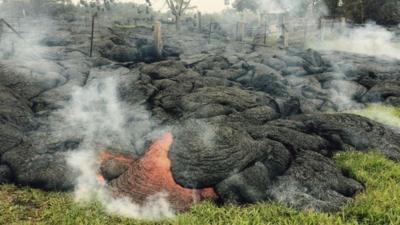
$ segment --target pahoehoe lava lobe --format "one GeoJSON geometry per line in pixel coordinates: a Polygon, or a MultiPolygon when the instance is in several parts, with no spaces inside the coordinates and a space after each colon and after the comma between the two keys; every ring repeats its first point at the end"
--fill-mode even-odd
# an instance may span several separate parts
{"type": "Polygon", "coordinates": [[[349,114],[314,114],[312,115],[301,115],[273,121],[261,125],[232,123],[200,122],[187,121],[180,124],[177,133],[177,137],[172,146],[170,154],[173,174],[178,183],[186,187],[194,187],[213,186],[223,202],[230,202],[242,204],[273,200],[299,208],[311,208],[321,211],[335,211],[350,200],[353,195],[363,190],[363,185],[354,179],[349,177],[336,166],[331,158],[339,149],[379,150],[390,159],[400,160],[400,135],[384,126],[361,116],[349,114]],[[214,132],[205,140],[204,138],[210,130],[214,132]]]}
{"type": "Polygon", "coordinates": [[[222,125],[204,124],[190,120],[179,125],[176,130],[175,140],[171,147],[170,156],[172,163],[172,171],[175,179],[182,185],[189,188],[200,188],[214,186],[232,174],[236,173],[244,169],[250,164],[267,157],[276,149],[280,149],[284,152],[284,147],[279,143],[268,140],[255,140],[245,131],[222,125]]]}
{"type": "Polygon", "coordinates": [[[191,189],[185,188],[176,183],[171,172],[171,162],[168,157],[168,152],[173,141],[172,133],[167,133],[152,143],[142,158],[138,159],[121,158],[119,159],[114,156],[110,156],[115,160],[119,161],[128,166],[127,170],[120,176],[109,183],[110,188],[116,196],[129,197],[135,202],[140,204],[144,204],[148,198],[165,191],[167,198],[173,207],[175,209],[179,211],[187,210],[189,208],[195,203],[204,199],[216,199],[216,195],[213,188],[195,189],[191,189]]]}

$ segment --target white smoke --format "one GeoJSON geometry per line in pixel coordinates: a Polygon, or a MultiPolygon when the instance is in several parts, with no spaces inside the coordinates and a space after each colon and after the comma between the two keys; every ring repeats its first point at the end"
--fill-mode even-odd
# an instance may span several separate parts
{"type": "Polygon", "coordinates": [[[364,26],[352,28],[348,27],[340,32],[334,32],[326,35],[324,40],[320,42],[315,42],[311,43],[310,47],[320,50],[330,50],[348,52],[373,56],[400,59],[400,42],[396,40],[396,34],[382,27],[373,23],[369,23],[364,26]]]}
{"type": "MultiPolygon", "coordinates": [[[[261,1],[262,5],[261,10],[271,14],[274,13],[283,13],[287,11],[289,11],[289,9],[291,8],[287,7],[291,5],[285,5],[279,2],[280,1],[272,0],[263,0],[265,1],[261,1]]],[[[295,3],[298,1],[294,1],[295,3]]]]}
{"type": "Polygon", "coordinates": [[[62,75],[62,68],[53,61],[49,59],[56,55],[47,48],[48,47],[42,45],[41,41],[46,37],[48,33],[53,33],[56,28],[50,19],[42,18],[27,18],[13,19],[9,17],[4,17],[7,23],[20,34],[21,38],[7,26],[5,24],[1,25],[3,32],[0,31],[0,60],[4,60],[5,64],[20,75],[24,75],[26,79],[35,82],[35,81],[48,84],[48,86],[54,87],[55,85],[64,83],[67,80],[62,75]]]}
{"type": "Polygon", "coordinates": [[[54,32],[55,27],[51,20],[46,18],[26,18],[4,17],[5,22],[7,22],[3,24],[3,31],[0,38],[0,57],[7,59],[19,60],[22,62],[33,59],[37,60],[41,60],[45,58],[49,53],[48,48],[42,46],[40,42],[46,37],[48,33],[54,32]],[[8,26],[9,24],[11,28],[8,26]],[[12,27],[14,31],[11,29],[12,27]]]}
{"type": "MultiPolygon", "coordinates": [[[[369,23],[361,27],[352,27],[348,24],[342,24],[338,26],[326,27],[321,31],[322,39],[321,36],[315,37],[307,44],[307,46],[320,51],[335,51],[359,54],[389,60],[391,61],[400,59],[400,42],[396,39],[396,34],[381,26],[377,25],[374,23],[369,23]]],[[[364,107],[362,104],[357,103],[354,99],[355,95],[361,93],[360,86],[351,81],[346,80],[345,74],[350,70],[354,70],[354,65],[346,59],[341,57],[340,54],[331,54],[328,59],[335,69],[334,74],[337,75],[335,79],[336,84],[329,90],[332,102],[339,103],[339,111],[343,111],[352,109],[356,109],[364,107]]]]}
{"type": "Polygon", "coordinates": [[[108,213],[136,219],[156,219],[171,218],[175,215],[167,199],[167,193],[159,193],[149,197],[145,202],[146,203],[140,205],[133,202],[127,197],[115,197],[110,193],[105,184],[97,180],[97,172],[100,166],[97,157],[96,151],[88,149],[79,149],[81,150],[69,154],[68,161],[69,165],[78,171],[79,175],[77,178],[77,183],[75,187],[75,198],[77,202],[89,202],[96,199],[102,203],[108,213]]]}
{"type": "Polygon", "coordinates": [[[363,109],[359,110],[352,110],[348,112],[351,113],[366,117],[381,123],[395,128],[398,130],[400,129],[400,112],[397,108],[380,104],[372,104],[367,107],[363,109]]]}
{"type": "Polygon", "coordinates": [[[298,14],[304,16],[310,8],[311,7],[313,7],[314,13],[318,14],[319,15],[325,15],[327,12],[327,8],[323,2],[319,1],[316,5],[312,5],[313,1],[307,0],[295,0],[297,1],[289,0],[260,0],[261,5],[260,10],[265,12],[268,13],[274,14],[285,13],[298,14]]]}
{"type": "Polygon", "coordinates": [[[57,127],[55,130],[66,136],[79,136],[82,140],[79,149],[78,149],[67,154],[67,162],[78,175],[76,179],[75,193],[75,197],[78,202],[96,200],[100,201],[104,206],[107,212],[137,219],[157,219],[173,217],[174,213],[167,200],[165,193],[160,193],[149,197],[145,204],[137,204],[126,198],[115,198],[107,189],[106,184],[98,180],[98,174],[100,170],[100,163],[97,157],[99,152],[110,149],[115,149],[134,152],[136,148],[142,147],[142,144],[134,143],[134,139],[145,136],[152,127],[149,115],[142,105],[137,105],[133,107],[129,107],[119,100],[117,88],[118,84],[117,80],[112,78],[94,79],[84,87],[76,87],[71,99],[65,106],[64,109],[57,111],[55,117],[59,119],[52,124],[57,127]]]}

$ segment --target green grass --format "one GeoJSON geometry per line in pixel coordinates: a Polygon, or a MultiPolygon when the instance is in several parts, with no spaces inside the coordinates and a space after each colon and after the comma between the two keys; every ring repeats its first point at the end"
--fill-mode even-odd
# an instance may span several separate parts
{"type": "Polygon", "coordinates": [[[369,224],[373,225],[400,224],[400,164],[389,160],[377,153],[342,152],[334,156],[337,164],[366,185],[366,191],[356,196],[355,200],[336,213],[318,213],[310,211],[299,211],[274,203],[259,204],[243,207],[230,205],[222,207],[218,207],[211,203],[207,202],[197,205],[189,212],[179,215],[173,219],[155,222],[129,219],[107,215],[99,203],[93,203],[85,205],[79,205],[74,202],[71,194],[46,192],[34,189],[18,187],[11,185],[0,185],[0,224],[55,224],[59,225],[68,224],[74,225],[79,224],[183,224],[197,225],[220,224],[236,224],[240,225],[255,224],[273,224],[292,225],[313,224],[317,225],[334,224],[369,224]]]}
{"type": "Polygon", "coordinates": [[[132,24],[128,25],[114,25],[114,27],[121,29],[130,29],[145,28],[151,28],[151,26],[147,25],[135,25],[132,24]]]}
{"type": "MultiPolygon", "coordinates": [[[[336,163],[353,177],[365,184],[366,190],[356,196],[355,200],[344,207],[339,213],[318,213],[310,211],[299,211],[274,203],[264,203],[242,207],[231,205],[220,207],[208,202],[197,205],[189,212],[179,215],[173,219],[161,221],[141,221],[109,215],[105,212],[100,203],[95,202],[85,205],[74,203],[71,193],[62,193],[46,192],[35,189],[10,185],[0,185],[0,224],[55,224],[60,225],[69,224],[73,225],[80,224],[92,224],[96,225],[107,224],[161,224],[194,225],[223,224],[245,225],[249,224],[294,225],[317,225],[368,224],[375,225],[400,224],[400,164],[394,162],[375,152],[368,153],[352,152],[339,152],[335,157],[336,163]]],[[[392,126],[400,126],[400,108],[391,107],[379,104],[371,104],[365,109],[349,112],[367,117],[392,126]]]]}
{"type": "Polygon", "coordinates": [[[393,45],[395,49],[399,49],[400,51],[400,41],[395,41],[397,42],[393,42],[393,45]]]}
{"type": "Polygon", "coordinates": [[[378,104],[369,104],[366,108],[358,110],[349,111],[349,113],[351,113],[363,116],[384,124],[397,127],[400,127],[400,107],[386,106],[388,105],[378,104]]]}

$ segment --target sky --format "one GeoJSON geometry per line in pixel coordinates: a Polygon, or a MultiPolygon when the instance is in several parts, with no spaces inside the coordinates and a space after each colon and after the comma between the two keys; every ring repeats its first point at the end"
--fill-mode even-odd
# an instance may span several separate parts
{"type": "MultiPolygon", "coordinates": [[[[227,8],[227,6],[225,6],[225,0],[192,0],[192,4],[197,7],[198,11],[210,13],[219,12],[227,8]]],[[[165,10],[168,8],[165,4],[165,0],[152,0],[155,10],[165,10]]],[[[117,0],[115,1],[122,2],[130,2],[141,3],[145,3],[145,0],[117,0]]],[[[78,0],[73,0],[75,3],[80,1],[78,0]]],[[[231,3],[234,0],[230,0],[231,3]]]]}

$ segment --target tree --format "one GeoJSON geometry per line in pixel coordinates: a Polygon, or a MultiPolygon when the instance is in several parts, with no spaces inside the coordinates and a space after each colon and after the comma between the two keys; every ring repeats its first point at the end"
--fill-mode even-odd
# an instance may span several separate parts
{"type": "Polygon", "coordinates": [[[235,0],[235,2],[233,4],[233,9],[234,7],[237,11],[242,12],[246,10],[249,10],[255,12],[260,8],[261,4],[260,0],[235,0]]]}
{"type": "Polygon", "coordinates": [[[97,10],[99,10],[110,9],[111,5],[114,1],[115,0],[80,0],[80,4],[84,6],[85,7],[97,8],[97,10]]]}
{"type": "Polygon", "coordinates": [[[370,20],[375,21],[380,24],[389,25],[395,25],[400,23],[400,0],[324,0],[329,10],[331,16],[337,17],[338,16],[344,16],[349,19],[357,23],[364,23],[370,20]]]}
{"type": "Polygon", "coordinates": [[[179,31],[181,27],[181,18],[187,10],[193,9],[195,7],[191,7],[191,0],[166,0],[166,2],[171,11],[171,12],[175,17],[175,18],[176,29],[179,31]]]}
{"type": "Polygon", "coordinates": [[[58,15],[67,11],[72,5],[72,1],[70,0],[30,0],[30,3],[35,14],[42,14],[42,13],[54,16],[58,16],[58,15]]]}
{"type": "Polygon", "coordinates": [[[380,11],[381,11],[381,18],[376,21],[380,23],[395,24],[400,24],[400,1],[388,1],[387,3],[383,4],[380,11]]]}

